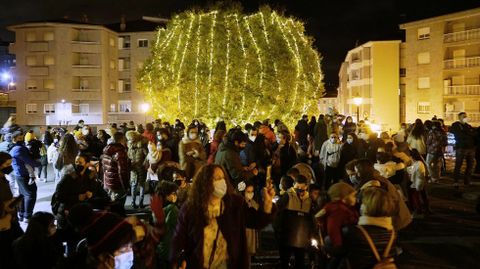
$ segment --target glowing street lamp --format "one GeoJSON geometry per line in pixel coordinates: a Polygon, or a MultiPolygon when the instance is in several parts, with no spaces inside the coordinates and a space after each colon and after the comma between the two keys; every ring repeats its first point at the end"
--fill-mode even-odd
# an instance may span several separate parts
{"type": "Polygon", "coordinates": [[[353,98],[353,102],[357,107],[357,112],[356,110],[357,118],[357,124],[359,121],[359,107],[362,103],[363,102],[363,98],[361,97],[355,97],[353,98]]]}
{"type": "Polygon", "coordinates": [[[144,114],[144,121],[146,124],[146,115],[150,108],[150,104],[146,103],[142,103],[140,106],[140,107],[144,114]]]}
{"type": "Polygon", "coordinates": [[[11,82],[12,77],[10,73],[8,72],[3,72],[1,75],[1,80],[4,82],[8,81],[11,82]]]}

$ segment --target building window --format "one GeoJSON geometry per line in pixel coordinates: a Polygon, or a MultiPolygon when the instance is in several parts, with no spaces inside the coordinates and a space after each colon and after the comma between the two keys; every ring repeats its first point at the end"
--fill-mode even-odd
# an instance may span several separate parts
{"type": "Polygon", "coordinates": [[[49,56],[47,55],[45,56],[44,57],[44,65],[46,66],[50,66],[55,64],[55,60],[53,56],[49,56]]]}
{"type": "Polygon", "coordinates": [[[115,83],[114,82],[110,82],[110,90],[113,90],[114,92],[115,88],[115,83]]]}
{"type": "Polygon", "coordinates": [[[54,33],[49,31],[50,32],[45,32],[43,38],[44,41],[53,41],[54,39],[54,33]]]}
{"type": "Polygon", "coordinates": [[[109,41],[110,46],[114,47],[115,45],[115,41],[113,37],[111,37],[110,36],[109,41]]]}
{"type": "Polygon", "coordinates": [[[55,84],[53,79],[46,79],[43,81],[43,85],[44,89],[52,90],[55,89],[55,84]]]}
{"type": "Polygon", "coordinates": [[[83,103],[79,104],[79,113],[82,114],[88,114],[89,112],[89,104],[86,104],[83,103]]]}
{"type": "Polygon", "coordinates": [[[119,112],[131,112],[131,101],[125,100],[123,101],[119,101],[119,112]]]}
{"type": "Polygon", "coordinates": [[[131,45],[130,42],[130,36],[120,36],[118,42],[119,45],[119,49],[129,49],[131,45]]]}
{"type": "Polygon", "coordinates": [[[420,114],[429,114],[430,112],[430,102],[419,102],[417,108],[417,112],[420,114]]]}
{"type": "Polygon", "coordinates": [[[406,77],[406,68],[400,68],[400,77],[406,77]]]}
{"type": "Polygon", "coordinates": [[[26,114],[36,114],[37,112],[37,104],[26,104],[26,114]]]}
{"type": "Polygon", "coordinates": [[[115,60],[111,60],[110,63],[110,69],[115,69],[115,60]]]}
{"type": "MultiPolygon", "coordinates": [[[[44,104],[44,114],[55,114],[55,104],[44,104]]],[[[28,115],[28,112],[27,113],[28,115]]]]}
{"type": "Polygon", "coordinates": [[[34,32],[26,32],[25,40],[28,42],[31,42],[36,41],[36,33],[34,32]]]}
{"type": "Polygon", "coordinates": [[[116,105],[115,104],[111,104],[110,107],[110,112],[115,112],[116,108],[116,105]]]}
{"type": "Polygon", "coordinates": [[[360,70],[352,70],[351,75],[351,80],[359,80],[360,78],[360,70]]]}
{"type": "Polygon", "coordinates": [[[428,77],[422,77],[418,78],[418,88],[421,89],[426,89],[430,88],[430,78],[428,77]]]}
{"type": "Polygon", "coordinates": [[[127,80],[119,80],[118,83],[118,92],[120,93],[131,92],[131,84],[130,80],[126,79],[127,80]]]}
{"type": "Polygon", "coordinates": [[[148,46],[148,40],[146,39],[138,39],[138,47],[143,48],[147,48],[148,46]]]}
{"type": "Polygon", "coordinates": [[[430,53],[428,52],[421,52],[423,53],[418,53],[417,58],[417,63],[420,64],[429,64],[430,62],[430,53]]]}
{"type": "Polygon", "coordinates": [[[37,65],[37,61],[36,56],[27,56],[26,59],[26,65],[29,66],[35,66],[37,65]]]}
{"type": "Polygon", "coordinates": [[[28,79],[30,80],[26,80],[26,89],[29,90],[33,90],[37,89],[37,82],[36,80],[28,79]]]}
{"type": "Polygon", "coordinates": [[[422,40],[429,39],[430,37],[430,27],[422,27],[424,28],[420,28],[417,30],[418,40],[422,40]]]}

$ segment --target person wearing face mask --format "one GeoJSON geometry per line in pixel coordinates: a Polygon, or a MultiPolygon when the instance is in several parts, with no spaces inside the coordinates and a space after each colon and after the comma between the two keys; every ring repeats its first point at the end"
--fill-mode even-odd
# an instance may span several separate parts
{"type": "Polygon", "coordinates": [[[36,212],[31,219],[26,230],[25,234],[14,241],[12,246],[13,250],[13,256],[15,260],[15,268],[22,269],[37,268],[41,269],[54,268],[62,257],[62,245],[56,233],[55,217],[50,213],[46,212],[36,212]]]}
{"type": "Polygon", "coordinates": [[[359,145],[357,137],[354,133],[349,133],[346,137],[345,141],[342,146],[340,154],[340,160],[338,166],[339,174],[340,172],[343,179],[344,177],[345,165],[349,162],[355,159],[359,158],[359,145]]]}
{"type": "Polygon", "coordinates": [[[346,140],[348,135],[356,132],[357,126],[353,121],[352,117],[350,116],[349,115],[346,119],[342,129],[343,133],[342,140],[344,143],[346,140]]]}
{"type": "Polygon", "coordinates": [[[282,131],[277,134],[277,141],[276,148],[274,148],[274,151],[272,163],[272,170],[273,178],[276,184],[280,183],[278,181],[282,176],[287,174],[288,170],[292,167],[298,162],[298,158],[297,153],[294,147],[290,143],[291,139],[291,135],[286,131],[282,131]]]}
{"type": "Polygon", "coordinates": [[[214,133],[213,140],[210,144],[209,153],[207,161],[207,164],[211,164],[215,162],[215,158],[218,151],[218,149],[220,145],[224,139],[225,135],[226,135],[226,131],[219,129],[214,133]]]}
{"type": "Polygon", "coordinates": [[[145,160],[148,154],[147,147],[147,139],[145,138],[139,133],[135,131],[129,131],[125,134],[128,141],[128,150],[127,154],[130,161],[130,187],[132,199],[131,206],[135,209],[139,207],[143,209],[144,205],[143,200],[144,200],[145,186],[146,177],[145,160]],[[137,192],[137,188],[139,189],[140,197],[138,207],[136,202],[137,192]]]}
{"type": "Polygon", "coordinates": [[[248,167],[246,168],[242,165],[240,157],[240,153],[245,147],[247,143],[247,137],[241,130],[235,129],[231,129],[228,133],[226,139],[221,143],[215,159],[215,164],[223,166],[226,170],[229,176],[232,181],[231,183],[235,186],[243,180],[250,179],[259,174],[257,168],[253,167],[248,167]]]}
{"type": "Polygon", "coordinates": [[[470,184],[471,176],[473,171],[473,167],[475,155],[475,138],[476,133],[472,126],[468,124],[469,120],[468,121],[467,113],[463,112],[458,114],[458,121],[453,123],[449,131],[454,134],[455,138],[455,162],[454,175],[453,177],[455,182],[454,185],[458,189],[458,184],[460,177],[461,168],[464,160],[466,160],[466,164],[467,164],[464,176],[464,185],[467,186],[470,184]]]}
{"type": "Polygon", "coordinates": [[[338,182],[341,175],[338,167],[340,162],[341,156],[342,145],[338,139],[338,134],[332,133],[329,138],[329,140],[325,141],[320,152],[319,158],[325,172],[325,180],[324,185],[325,189],[329,188],[331,184],[338,182]]]}
{"type": "Polygon", "coordinates": [[[199,132],[198,128],[194,125],[189,125],[186,131],[186,135],[179,143],[178,147],[179,157],[179,161],[181,169],[186,171],[188,178],[192,178],[198,170],[206,161],[206,153],[204,148],[201,142],[198,134],[199,132]]]}
{"type": "Polygon", "coordinates": [[[166,128],[161,128],[160,130],[156,132],[157,146],[160,142],[163,150],[169,149],[170,153],[170,158],[164,160],[170,161],[179,162],[178,152],[178,148],[179,142],[176,138],[172,136],[170,131],[166,128]]]}
{"type": "Polygon", "coordinates": [[[309,183],[306,177],[299,175],[295,178],[294,186],[287,191],[280,199],[277,203],[278,209],[278,213],[275,220],[275,231],[276,237],[279,247],[280,260],[282,269],[290,268],[289,265],[292,254],[295,259],[295,268],[304,268],[305,263],[304,258],[306,250],[310,243],[310,239],[313,231],[313,226],[312,201],[309,196],[308,187],[309,183]]]}
{"type": "MultiPolygon", "coordinates": [[[[259,204],[254,200],[255,190],[255,185],[253,181],[249,180],[243,182],[243,184],[239,184],[238,191],[243,194],[249,210],[251,215],[255,215],[259,209],[259,204]]],[[[255,256],[256,252],[260,245],[259,238],[259,232],[257,229],[247,228],[249,227],[254,227],[256,220],[254,219],[246,219],[246,226],[247,226],[246,230],[247,250],[250,257],[248,260],[250,261],[251,257],[255,256]]]]}
{"type": "Polygon", "coordinates": [[[203,166],[198,172],[193,180],[192,188],[187,201],[181,209],[171,246],[170,259],[174,268],[218,268],[239,269],[248,268],[248,257],[246,234],[246,228],[262,229],[271,222],[275,212],[275,207],[272,202],[275,192],[271,183],[263,189],[264,202],[260,205],[258,211],[249,211],[245,198],[235,193],[227,174],[221,166],[212,164],[203,166]],[[247,220],[255,220],[252,227],[247,226],[247,220]]]}
{"type": "Polygon", "coordinates": [[[185,171],[179,169],[175,169],[172,175],[173,181],[178,187],[177,194],[178,198],[177,203],[180,208],[187,199],[188,195],[188,193],[191,187],[191,182],[190,184],[187,180],[185,171]]]}
{"type": "Polygon", "coordinates": [[[254,151],[255,144],[256,138],[257,140],[258,131],[257,129],[250,125],[248,130],[247,128],[247,130],[248,140],[246,144],[244,149],[240,152],[240,158],[243,166],[245,167],[254,168],[259,166],[256,162],[255,149],[254,151]]]}
{"type": "Polygon", "coordinates": [[[18,221],[16,207],[11,204],[14,200],[10,185],[5,176],[13,172],[12,163],[12,158],[8,153],[0,152],[0,224],[0,261],[5,268],[13,268],[12,250],[11,245],[14,240],[23,234],[23,231],[18,221]]]}
{"type": "Polygon", "coordinates": [[[165,231],[160,242],[156,248],[157,256],[159,260],[159,264],[158,268],[171,268],[171,265],[169,261],[168,257],[170,250],[170,246],[172,242],[173,233],[177,224],[179,209],[176,203],[177,201],[177,194],[178,186],[172,182],[166,181],[162,181],[157,187],[155,191],[157,195],[161,197],[164,202],[163,207],[165,218],[164,227],[165,231]]]}
{"type": "Polygon", "coordinates": [[[145,129],[142,135],[149,141],[155,144],[156,140],[154,129],[154,125],[151,123],[146,123],[145,129]]]}

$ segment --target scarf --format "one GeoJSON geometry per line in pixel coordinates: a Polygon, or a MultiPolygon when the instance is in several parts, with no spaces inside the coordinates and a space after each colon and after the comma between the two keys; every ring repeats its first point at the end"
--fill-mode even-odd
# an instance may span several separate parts
{"type": "Polygon", "coordinates": [[[364,216],[360,216],[358,223],[358,225],[371,225],[380,227],[384,228],[388,230],[393,230],[392,219],[391,217],[378,217],[364,216]]]}

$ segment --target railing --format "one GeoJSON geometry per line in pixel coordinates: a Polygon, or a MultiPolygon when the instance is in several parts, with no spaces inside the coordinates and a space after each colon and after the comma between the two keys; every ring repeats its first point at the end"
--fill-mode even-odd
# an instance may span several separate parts
{"type": "Polygon", "coordinates": [[[447,69],[461,68],[470,67],[475,67],[480,66],[480,59],[479,55],[474,57],[467,57],[451,59],[444,60],[444,68],[447,69]]]}
{"type": "Polygon", "coordinates": [[[444,34],[444,41],[445,43],[461,41],[467,40],[478,39],[480,38],[480,28],[475,28],[477,29],[474,29],[444,34]]]}
{"type": "Polygon", "coordinates": [[[457,85],[453,86],[445,86],[444,89],[444,95],[480,95],[480,85],[457,85]]]}
{"type": "MultiPolygon", "coordinates": [[[[454,122],[458,120],[458,114],[461,112],[445,112],[445,115],[444,120],[448,122],[454,122]]],[[[471,123],[479,123],[480,121],[480,112],[472,112],[466,111],[468,117],[471,123]]]]}

